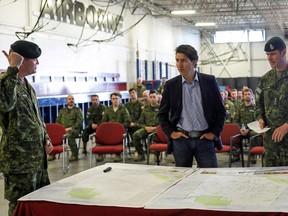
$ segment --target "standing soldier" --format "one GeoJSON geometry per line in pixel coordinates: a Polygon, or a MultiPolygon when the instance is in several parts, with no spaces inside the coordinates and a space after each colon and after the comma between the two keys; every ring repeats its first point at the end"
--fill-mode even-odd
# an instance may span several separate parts
{"type": "Polygon", "coordinates": [[[138,156],[133,160],[136,161],[144,161],[145,159],[145,155],[141,141],[142,139],[146,139],[150,133],[155,132],[157,124],[158,125],[159,124],[157,115],[159,110],[159,105],[157,102],[157,92],[155,91],[150,91],[149,98],[150,101],[150,105],[145,106],[145,107],[142,112],[141,116],[137,124],[137,125],[142,128],[138,130],[133,134],[133,137],[134,145],[138,154],[138,156]]]}
{"type": "Polygon", "coordinates": [[[138,99],[142,101],[143,99],[142,97],[143,93],[146,89],[147,88],[143,85],[142,81],[142,78],[140,77],[137,78],[137,83],[133,86],[134,90],[135,88],[137,93],[138,99]]]}
{"type": "Polygon", "coordinates": [[[131,118],[131,122],[129,128],[128,127],[128,132],[132,138],[133,133],[139,129],[139,127],[135,125],[138,121],[144,107],[143,103],[141,101],[137,100],[137,93],[135,89],[133,88],[131,88],[129,89],[130,101],[125,104],[125,106],[127,109],[129,113],[131,118]]]}
{"type": "Polygon", "coordinates": [[[223,101],[224,106],[226,110],[226,111],[225,123],[232,123],[234,114],[235,114],[235,108],[233,102],[232,102],[228,99],[226,99],[226,94],[225,92],[229,93],[225,90],[221,90],[220,93],[221,96],[223,101]]]}
{"type": "Polygon", "coordinates": [[[255,114],[256,120],[258,120],[261,128],[270,127],[271,129],[266,132],[264,138],[265,155],[263,159],[264,165],[268,167],[277,166],[288,166],[288,124],[288,116],[287,112],[288,108],[288,63],[286,57],[287,52],[285,42],[279,37],[273,37],[266,43],[264,48],[267,58],[272,69],[262,76],[258,85],[255,91],[256,93],[256,103],[255,114]]]}
{"type": "Polygon", "coordinates": [[[86,156],[87,152],[87,143],[89,140],[89,135],[94,133],[96,129],[98,124],[101,122],[102,118],[103,115],[106,108],[106,106],[100,103],[99,96],[97,95],[92,95],[91,98],[91,105],[88,109],[86,115],[86,119],[88,123],[88,124],[83,131],[82,137],[83,145],[83,152],[86,156]]]}
{"type": "Polygon", "coordinates": [[[6,72],[0,76],[0,126],[3,131],[0,147],[0,172],[2,172],[4,177],[4,193],[5,199],[9,200],[9,206],[8,215],[12,216],[19,198],[46,185],[50,184],[47,169],[47,154],[51,152],[53,148],[49,141],[49,137],[46,131],[44,122],[41,117],[35,92],[33,88],[25,77],[32,74],[35,74],[39,63],[38,58],[41,54],[41,49],[34,43],[22,40],[12,43],[9,55],[3,51],[9,62],[9,66],[6,72]]]}
{"type": "MultiPolygon", "coordinates": [[[[112,105],[105,110],[103,117],[101,122],[117,122],[123,124],[126,129],[130,126],[131,119],[129,113],[127,109],[121,102],[122,95],[121,94],[117,92],[113,92],[110,97],[111,99],[112,105]]],[[[118,162],[121,161],[120,155],[116,155],[114,159],[114,162],[118,162]]],[[[98,155],[97,162],[103,161],[103,155],[98,155]]]]}
{"type": "Polygon", "coordinates": [[[163,93],[166,81],[166,77],[162,77],[161,83],[158,88],[158,90],[157,88],[158,94],[162,94],[163,93]]]}
{"type": "MultiPolygon", "coordinates": [[[[75,139],[79,136],[81,129],[81,128],[83,121],[82,112],[80,108],[76,107],[74,102],[74,98],[72,95],[68,95],[66,99],[67,105],[67,107],[65,107],[60,110],[56,120],[56,123],[62,124],[65,128],[66,132],[66,136],[68,139],[68,144],[71,150],[72,154],[69,158],[69,161],[77,161],[78,159],[78,150],[77,146],[76,141],[75,139]]],[[[49,159],[51,160],[55,160],[55,155],[49,155],[49,159]]]]}

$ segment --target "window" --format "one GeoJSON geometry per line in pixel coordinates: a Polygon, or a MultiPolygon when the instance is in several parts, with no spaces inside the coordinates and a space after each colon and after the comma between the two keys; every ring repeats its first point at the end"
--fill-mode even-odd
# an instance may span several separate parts
{"type": "Polygon", "coordinates": [[[214,39],[214,43],[218,43],[237,42],[256,42],[265,41],[265,30],[245,30],[243,31],[217,31],[214,36],[213,39],[214,39]]]}

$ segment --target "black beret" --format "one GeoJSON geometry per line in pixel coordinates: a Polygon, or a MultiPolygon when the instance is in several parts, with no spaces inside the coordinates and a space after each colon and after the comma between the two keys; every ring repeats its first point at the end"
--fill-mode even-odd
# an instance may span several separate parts
{"type": "Polygon", "coordinates": [[[32,42],[27,41],[23,40],[19,40],[10,45],[11,50],[19,54],[25,58],[29,58],[33,59],[38,58],[41,54],[41,50],[38,45],[32,42]]]}
{"type": "Polygon", "coordinates": [[[286,45],[284,41],[279,37],[272,37],[270,40],[269,39],[265,45],[264,51],[269,52],[271,52],[277,50],[281,51],[282,50],[287,47],[286,46],[286,45]]]}

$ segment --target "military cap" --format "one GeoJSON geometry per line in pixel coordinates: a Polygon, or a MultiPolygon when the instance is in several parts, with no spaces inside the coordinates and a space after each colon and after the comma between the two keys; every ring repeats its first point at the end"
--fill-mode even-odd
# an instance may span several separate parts
{"type": "Polygon", "coordinates": [[[27,41],[23,40],[19,40],[10,45],[11,50],[19,54],[25,58],[29,58],[33,59],[38,58],[41,54],[41,50],[38,45],[32,42],[27,41]]]}
{"type": "Polygon", "coordinates": [[[287,47],[286,46],[286,45],[284,41],[279,37],[272,37],[270,40],[269,39],[265,45],[264,51],[269,52],[271,52],[277,50],[281,51],[282,50],[287,47]]]}

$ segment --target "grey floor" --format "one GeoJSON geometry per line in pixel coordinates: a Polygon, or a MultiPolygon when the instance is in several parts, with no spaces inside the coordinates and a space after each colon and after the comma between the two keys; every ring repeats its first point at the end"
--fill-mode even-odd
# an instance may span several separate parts
{"type": "MultiPolygon", "coordinates": [[[[62,168],[62,158],[49,162],[49,174],[51,182],[55,182],[62,179],[70,176],[90,168],[90,164],[89,155],[86,156],[80,153],[80,156],[78,161],[70,163],[70,168],[67,174],[63,175],[62,168]]],[[[4,181],[2,176],[0,173],[0,216],[7,216],[8,206],[8,201],[4,199],[4,181]]],[[[225,153],[218,153],[217,156],[219,167],[228,167],[228,161],[229,155],[225,153]]],[[[169,157],[163,156],[160,166],[175,166],[173,159],[170,155],[169,157]]],[[[131,148],[132,153],[125,162],[127,163],[142,164],[146,164],[146,161],[140,162],[133,162],[134,152],[131,148]]],[[[104,161],[96,164],[97,166],[109,162],[113,162],[113,157],[107,155],[104,161]]],[[[157,165],[152,154],[150,157],[150,165],[157,165]]],[[[241,161],[232,163],[232,167],[241,167],[241,161]]],[[[257,157],[257,163],[250,166],[261,166],[261,159],[257,157]]],[[[244,158],[246,167],[247,163],[247,153],[245,153],[244,158]]],[[[95,158],[93,161],[93,166],[95,166],[95,158]]],[[[81,148],[79,152],[82,152],[81,148]]],[[[194,164],[193,167],[197,167],[194,164]]]]}

